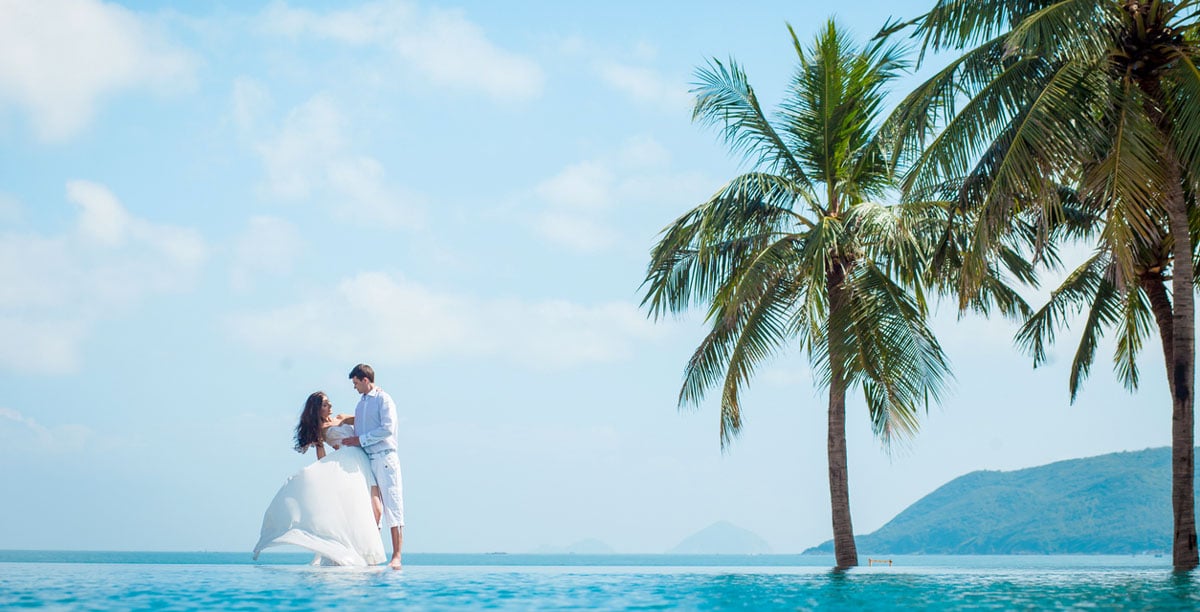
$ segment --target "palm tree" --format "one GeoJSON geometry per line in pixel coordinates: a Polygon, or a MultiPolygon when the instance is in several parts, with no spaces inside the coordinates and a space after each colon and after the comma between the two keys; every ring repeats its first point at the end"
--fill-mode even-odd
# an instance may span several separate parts
{"type": "Polygon", "coordinates": [[[1131,364],[1147,333],[1151,313],[1159,329],[1172,403],[1174,564],[1177,569],[1193,569],[1198,563],[1194,509],[1194,236],[1195,197],[1200,177],[1200,4],[1195,0],[939,0],[930,11],[910,22],[885,29],[888,34],[911,26],[925,50],[968,50],[912,92],[891,116],[884,131],[897,140],[892,161],[909,166],[903,185],[906,200],[928,201],[939,185],[958,180],[964,186],[946,205],[970,223],[957,290],[963,301],[976,294],[996,246],[1005,241],[1015,220],[1035,221],[1042,228],[1035,242],[1035,253],[1055,241],[1054,223],[1068,208],[1062,195],[1064,185],[1077,195],[1072,199],[1094,223],[1082,234],[1095,242],[1095,255],[1071,276],[1017,338],[1039,360],[1070,305],[1089,304],[1089,316],[1071,376],[1072,399],[1090,364],[1099,332],[1109,327],[1118,328],[1117,373],[1130,388],[1137,386],[1137,373],[1131,364]]]}
{"type": "Polygon", "coordinates": [[[919,285],[924,213],[873,203],[893,186],[875,128],[887,85],[904,66],[899,48],[880,44],[859,48],[830,20],[807,50],[788,26],[798,58],[796,73],[773,121],[767,119],[742,69],[732,60],[726,64],[714,59],[699,70],[693,119],[719,128],[726,143],[753,166],[663,230],[649,263],[643,304],[654,318],[687,310],[693,302],[706,304],[711,329],[687,364],[679,407],[699,406],[707,390],[721,382],[720,441],[724,450],[742,427],[740,396],[756,366],[795,342],[806,352],[820,385],[828,387],[828,467],[836,564],[839,569],[858,565],[850,514],[845,431],[846,393],[861,387],[875,434],[887,445],[916,433],[920,407],[937,400],[949,371],[944,354],[925,323],[926,307],[919,285]]]}

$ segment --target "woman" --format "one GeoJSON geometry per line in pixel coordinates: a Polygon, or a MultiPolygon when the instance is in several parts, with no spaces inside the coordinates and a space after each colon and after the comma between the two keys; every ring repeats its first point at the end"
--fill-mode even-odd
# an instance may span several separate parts
{"type": "Polygon", "coordinates": [[[321,561],[337,565],[374,565],[386,560],[378,528],[379,509],[375,506],[378,493],[367,456],[359,447],[341,447],[340,440],[353,435],[353,417],[346,415],[333,416],[331,403],[323,392],[315,392],[309,396],[296,429],[296,450],[304,454],[309,447],[316,447],[317,461],[292,476],[278,492],[264,515],[260,539],[254,550],[254,559],[265,548],[287,544],[296,545],[314,551],[321,561]],[[328,443],[335,449],[327,455],[323,443],[328,443]]]}

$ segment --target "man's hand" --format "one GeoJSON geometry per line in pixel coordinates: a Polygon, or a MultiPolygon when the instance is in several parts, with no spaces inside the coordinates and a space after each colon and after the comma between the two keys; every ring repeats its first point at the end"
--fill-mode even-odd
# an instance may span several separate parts
{"type": "Polygon", "coordinates": [[[360,440],[358,436],[351,436],[343,439],[342,441],[342,445],[347,446],[360,446],[360,440]]]}

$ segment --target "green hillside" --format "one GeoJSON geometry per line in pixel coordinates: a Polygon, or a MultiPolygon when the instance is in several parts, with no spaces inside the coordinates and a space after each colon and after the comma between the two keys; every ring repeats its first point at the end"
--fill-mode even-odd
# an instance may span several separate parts
{"type": "MultiPolygon", "coordinates": [[[[919,500],[874,533],[856,537],[859,554],[1127,554],[1170,551],[1172,526],[1170,498],[1170,448],[1158,448],[1065,461],[1011,472],[979,471],[959,477],[919,500]]],[[[832,540],[805,552],[832,554],[832,540]]]]}

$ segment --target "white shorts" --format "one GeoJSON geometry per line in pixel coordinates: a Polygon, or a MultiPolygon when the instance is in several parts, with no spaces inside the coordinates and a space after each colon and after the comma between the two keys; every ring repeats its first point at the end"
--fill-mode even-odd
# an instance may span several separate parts
{"type": "Polygon", "coordinates": [[[404,518],[402,480],[401,472],[397,454],[392,451],[377,454],[370,456],[371,467],[382,496],[383,508],[381,519],[381,524],[383,528],[404,527],[404,518]]]}

